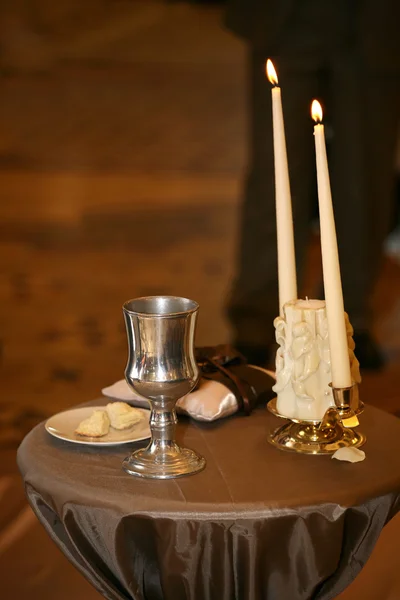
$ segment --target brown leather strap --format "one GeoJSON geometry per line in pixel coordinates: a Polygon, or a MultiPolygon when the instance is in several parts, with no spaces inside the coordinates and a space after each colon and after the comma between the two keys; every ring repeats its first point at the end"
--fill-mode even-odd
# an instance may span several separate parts
{"type": "Polygon", "coordinates": [[[245,415],[250,415],[252,408],[249,397],[247,393],[246,386],[245,382],[239,378],[239,377],[217,362],[211,359],[210,358],[210,363],[212,364],[227,377],[229,378],[236,387],[237,391],[237,395],[239,402],[239,408],[244,410],[245,415]]]}
{"type": "MultiPolygon", "coordinates": [[[[246,415],[250,415],[252,408],[252,403],[250,399],[250,395],[255,396],[251,386],[245,381],[229,370],[230,366],[246,363],[246,359],[239,353],[229,346],[218,346],[214,347],[196,348],[196,355],[197,361],[202,372],[203,377],[212,379],[212,372],[219,371],[232,382],[236,391],[236,396],[239,403],[239,408],[243,410],[246,415]]],[[[254,401],[257,399],[254,396],[254,401]]]]}

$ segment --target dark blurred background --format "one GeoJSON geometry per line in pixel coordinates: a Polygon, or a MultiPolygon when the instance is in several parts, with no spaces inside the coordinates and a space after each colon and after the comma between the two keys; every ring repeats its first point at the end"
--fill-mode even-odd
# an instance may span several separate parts
{"type": "MultiPolygon", "coordinates": [[[[0,9],[0,295],[1,384],[0,447],[0,597],[19,599],[93,600],[99,597],[56,550],[26,506],[15,464],[15,450],[23,434],[41,418],[99,395],[101,388],[123,377],[126,358],[126,339],[120,305],[131,297],[159,293],[189,296],[201,304],[197,345],[223,343],[231,338],[223,308],[234,270],[238,210],[245,157],[246,109],[245,46],[221,26],[222,6],[213,3],[159,2],[151,0],[3,0],[0,9]]],[[[400,244],[395,221],[374,302],[376,315],[375,333],[389,361],[384,371],[364,376],[363,399],[394,413],[400,409],[398,392],[400,357],[400,244]]],[[[319,279],[320,263],[318,240],[315,236],[310,246],[308,277],[310,287],[319,279]]]]}

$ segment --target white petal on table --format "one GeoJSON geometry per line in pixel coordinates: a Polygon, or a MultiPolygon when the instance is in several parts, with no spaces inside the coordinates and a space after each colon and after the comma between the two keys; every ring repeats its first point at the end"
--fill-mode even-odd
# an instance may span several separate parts
{"type": "Polygon", "coordinates": [[[363,461],[365,458],[365,452],[356,448],[350,447],[342,447],[335,452],[331,457],[341,461],[345,461],[354,463],[363,461]]]}

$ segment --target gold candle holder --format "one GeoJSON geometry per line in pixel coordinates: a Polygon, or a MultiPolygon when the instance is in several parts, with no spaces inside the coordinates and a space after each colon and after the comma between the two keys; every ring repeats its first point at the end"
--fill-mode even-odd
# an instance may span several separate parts
{"type": "Polygon", "coordinates": [[[277,398],[272,399],[267,405],[270,412],[276,416],[291,421],[272,432],[268,438],[270,443],[280,449],[305,454],[331,454],[343,447],[361,447],[367,439],[364,434],[352,428],[358,425],[357,416],[363,412],[363,403],[359,400],[358,386],[355,382],[350,388],[334,388],[331,384],[335,405],[327,409],[322,420],[301,420],[290,418],[280,414],[277,409],[277,398]]]}

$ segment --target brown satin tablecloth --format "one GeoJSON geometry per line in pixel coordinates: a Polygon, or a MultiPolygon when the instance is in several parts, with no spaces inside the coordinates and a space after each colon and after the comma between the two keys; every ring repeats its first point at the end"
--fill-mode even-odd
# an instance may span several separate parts
{"type": "Polygon", "coordinates": [[[357,464],[343,463],[324,456],[305,456],[282,452],[267,444],[267,431],[281,423],[264,409],[258,409],[249,417],[234,417],[212,424],[202,424],[180,418],[177,440],[207,457],[207,468],[195,476],[167,481],[140,480],[125,474],[120,465],[130,446],[102,448],[75,445],[52,438],[40,424],[26,437],[19,450],[18,460],[31,506],[49,534],[70,560],[108,600],[281,600],[332,599],[354,579],[367,560],[384,525],[399,509],[400,487],[400,419],[368,406],[361,418],[362,426],[368,437],[365,461],[357,464]]]}

